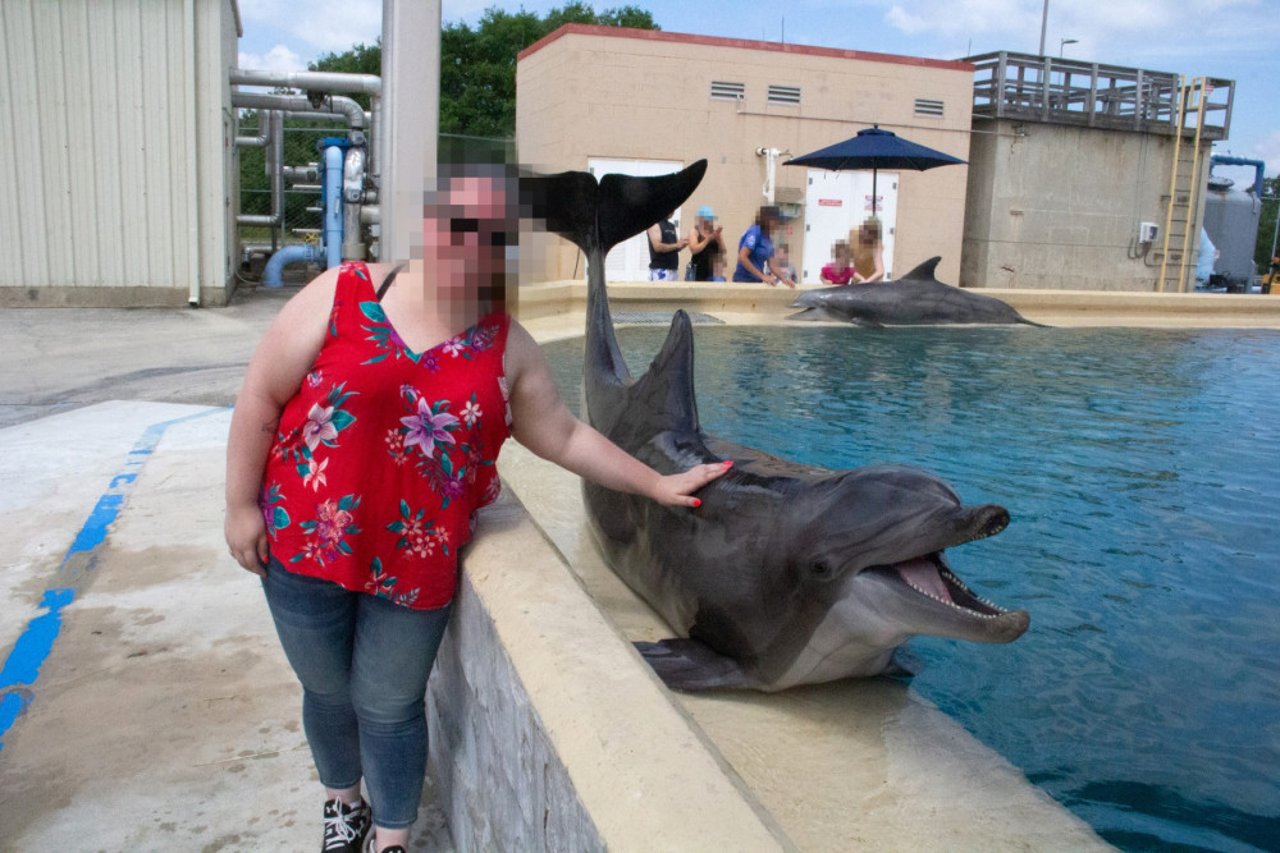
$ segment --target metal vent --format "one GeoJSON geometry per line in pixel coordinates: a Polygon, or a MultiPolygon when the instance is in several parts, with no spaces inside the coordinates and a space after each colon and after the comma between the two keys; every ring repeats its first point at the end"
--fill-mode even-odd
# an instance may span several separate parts
{"type": "Polygon", "coordinates": [[[801,91],[800,87],[793,86],[769,85],[768,88],[767,98],[768,102],[774,104],[793,105],[799,105],[801,100],[801,91]]]}
{"type": "Polygon", "coordinates": [[[914,111],[916,115],[940,118],[944,116],[944,101],[917,98],[914,102],[914,111]]]}
{"type": "Polygon", "coordinates": [[[745,84],[740,82],[713,81],[710,83],[710,97],[713,99],[721,99],[738,101],[744,99],[745,95],[745,84]]]}
{"type": "MultiPolygon", "coordinates": [[[[612,313],[612,319],[616,324],[635,325],[669,325],[673,317],[672,313],[636,311],[618,311],[612,313]]],[[[693,325],[724,324],[724,321],[710,315],[698,312],[687,312],[693,325]]]]}

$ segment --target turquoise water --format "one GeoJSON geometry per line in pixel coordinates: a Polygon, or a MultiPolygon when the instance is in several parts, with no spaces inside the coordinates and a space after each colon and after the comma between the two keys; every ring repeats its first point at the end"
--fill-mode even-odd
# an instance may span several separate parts
{"type": "MultiPolygon", "coordinates": [[[[1030,632],[1009,646],[985,646],[928,638],[913,640],[909,649],[921,666],[911,686],[1021,768],[1029,778],[1123,849],[1280,850],[1280,338],[1274,332],[1026,329],[697,328],[698,405],[705,431],[789,458],[839,469],[888,460],[916,464],[946,477],[967,503],[996,502],[1010,509],[1012,524],[1000,537],[952,550],[951,564],[981,594],[1033,614],[1030,632]]],[[[581,340],[546,346],[567,400],[576,408],[581,376],[581,340]]],[[[620,344],[634,372],[643,372],[665,336],[665,327],[620,329],[620,344]]]]}

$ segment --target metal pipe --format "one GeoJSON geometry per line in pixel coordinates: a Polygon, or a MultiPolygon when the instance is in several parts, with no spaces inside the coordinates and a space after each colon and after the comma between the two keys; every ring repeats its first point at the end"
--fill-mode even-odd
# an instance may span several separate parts
{"type": "Polygon", "coordinates": [[[283,172],[284,177],[290,182],[295,184],[300,183],[317,183],[320,179],[320,172],[317,166],[310,165],[303,167],[298,167],[288,166],[284,167],[283,172]]]}
{"type": "Polygon", "coordinates": [[[327,100],[329,109],[316,109],[305,95],[259,94],[240,91],[232,91],[232,106],[242,108],[312,112],[324,114],[344,115],[350,128],[363,130],[366,125],[365,112],[359,103],[350,98],[338,95],[329,96],[327,100]]]}
{"type": "Polygon", "coordinates": [[[295,263],[323,263],[323,255],[315,244],[287,245],[273,254],[265,266],[262,281],[264,286],[272,288],[280,288],[283,283],[282,274],[285,267],[295,263]]]}
{"type": "Polygon", "coordinates": [[[187,202],[188,210],[189,306],[196,307],[200,306],[201,284],[201,265],[199,215],[200,210],[199,203],[200,197],[197,163],[200,148],[197,134],[199,105],[202,101],[197,95],[200,90],[196,75],[196,27],[195,0],[185,0],[183,33],[188,102],[185,116],[187,144],[191,147],[192,155],[185,158],[186,162],[188,195],[187,202]]]}
{"type": "MultiPolygon", "coordinates": [[[[309,107],[305,110],[288,110],[283,112],[286,118],[297,118],[315,120],[322,120],[335,118],[337,114],[333,112],[326,112],[313,110],[309,107]]],[[[372,121],[372,114],[369,110],[364,112],[366,125],[370,125],[372,121]]]]}
{"type": "Polygon", "coordinates": [[[238,214],[236,218],[236,222],[241,225],[270,226],[274,227],[278,224],[274,215],[249,214],[238,214]]]}
{"type": "Polygon", "coordinates": [[[230,69],[230,84],[237,85],[296,88],[311,91],[360,93],[379,96],[382,91],[381,77],[374,75],[327,72],[298,72],[236,69],[230,69]]]}
{"type": "Polygon", "coordinates": [[[323,222],[326,265],[329,269],[341,264],[343,218],[342,213],[342,174],[344,155],[342,148],[336,145],[330,145],[324,151],[325,174],[324,183],[324,217],[323,222]]]}
{"type": "Polygon", "coordinates": [[[1228,155],[1214,154],[1210,156],[1210,172],[1211,174],[1215,165],[1253,166],[1255,170],[1254,194],[1256,198],[1261,198],[1264,190],[1264,179],[1265,161],[1228,155]]]}
{"type": "Polygon", "coordinates": [[[273,250],[278,247],[280,241],[283,237],[283,230],[285,223],[284,179],[283,175],[284,161],[284,116],[281,110],[272,110],[270,116],[271,121],[272,155],[271,173],[272,215],[275,221],[272,230],[272,242],[273,250]]]}
{"type": "Polygon", "coordinates": [[[343,260],[361,260],[365,259],[365,247],[361,239],[360,213],[359,209],[364,193],[366,150],[364,146],[353,146],[347,151],[343,167],[343,241],[341,249],[343,260]]]}
{"type": "MultiPolygon", "coordinates": [[[[1043,56],[1045,53],[1045,44],[1047,25],[1047,20],[1049,5],[1049,0],[1044,0],[1042,15],[1042,21],[1038,55],[1043,56]]],[[[1047,83],[1047,78],[1045,82],[1047,83]]]]}

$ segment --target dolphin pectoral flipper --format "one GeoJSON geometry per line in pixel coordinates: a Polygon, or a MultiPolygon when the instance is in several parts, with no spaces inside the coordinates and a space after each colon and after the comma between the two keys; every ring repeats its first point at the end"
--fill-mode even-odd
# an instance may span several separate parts
{"type": "Polygon", "coordinates": [[[698,641],[678,638],[662,640],[656,643],[638,642],[633,644],[655,672],[670,689],[692,691],[710,689],[759,688],[757,680],[749,676],[738,662],[717,653],[698,641]]]}

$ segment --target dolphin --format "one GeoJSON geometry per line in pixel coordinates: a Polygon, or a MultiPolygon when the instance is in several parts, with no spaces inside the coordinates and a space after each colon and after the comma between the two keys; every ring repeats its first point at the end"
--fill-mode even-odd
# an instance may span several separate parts
{"type": "Polygon", "coordinates": [[[700,491],[701,507],[672,509],[643,498],[583,483],[590,532],[611,569],[659,613],[678,636],[635,646],[658,675],[672,689],[746,688],[769,692],[836,679],[894,673],[893,652],[912,635],[925,634],[1004,644],[1017,638],[1029,627],[1028,613],[1003,609],[974,593],[951,569],[947,549],[999,533],[1009,522],[1008,511],[997,505],[965,506],[946,482],[924,471],[903,465],[878,465],[839,472],[798,464],[706,435],[700,426],[694,390],[692,323],[683,310],[675,313],[665,344],[644,376],[633,379],[618,347],[606,295],[604,260],[609,248],[679,206],[700,182],[707,163],[700,161],[673,175],[643,178],[571,172],[531,179],[531,210],[549,229],[577,243],[589,259],[583,393],[589,422],[618,445],[664,474],[702,463],[733,460],[732,470],[700,491]]]}
{"type": "Polygon", "coordinates": [[[939,282],[935,279],[935,268],[942,258],[933,257],[914,268],[902,278],[880,283],[844,285],[812,290],[800,294],[791,306],[805,309],[788,318],[799,320],[844,320],[860,326],[876,328],[891,325],[1010,324],[1042,325],[1027,320],[1003,301],[939,282]]]}

